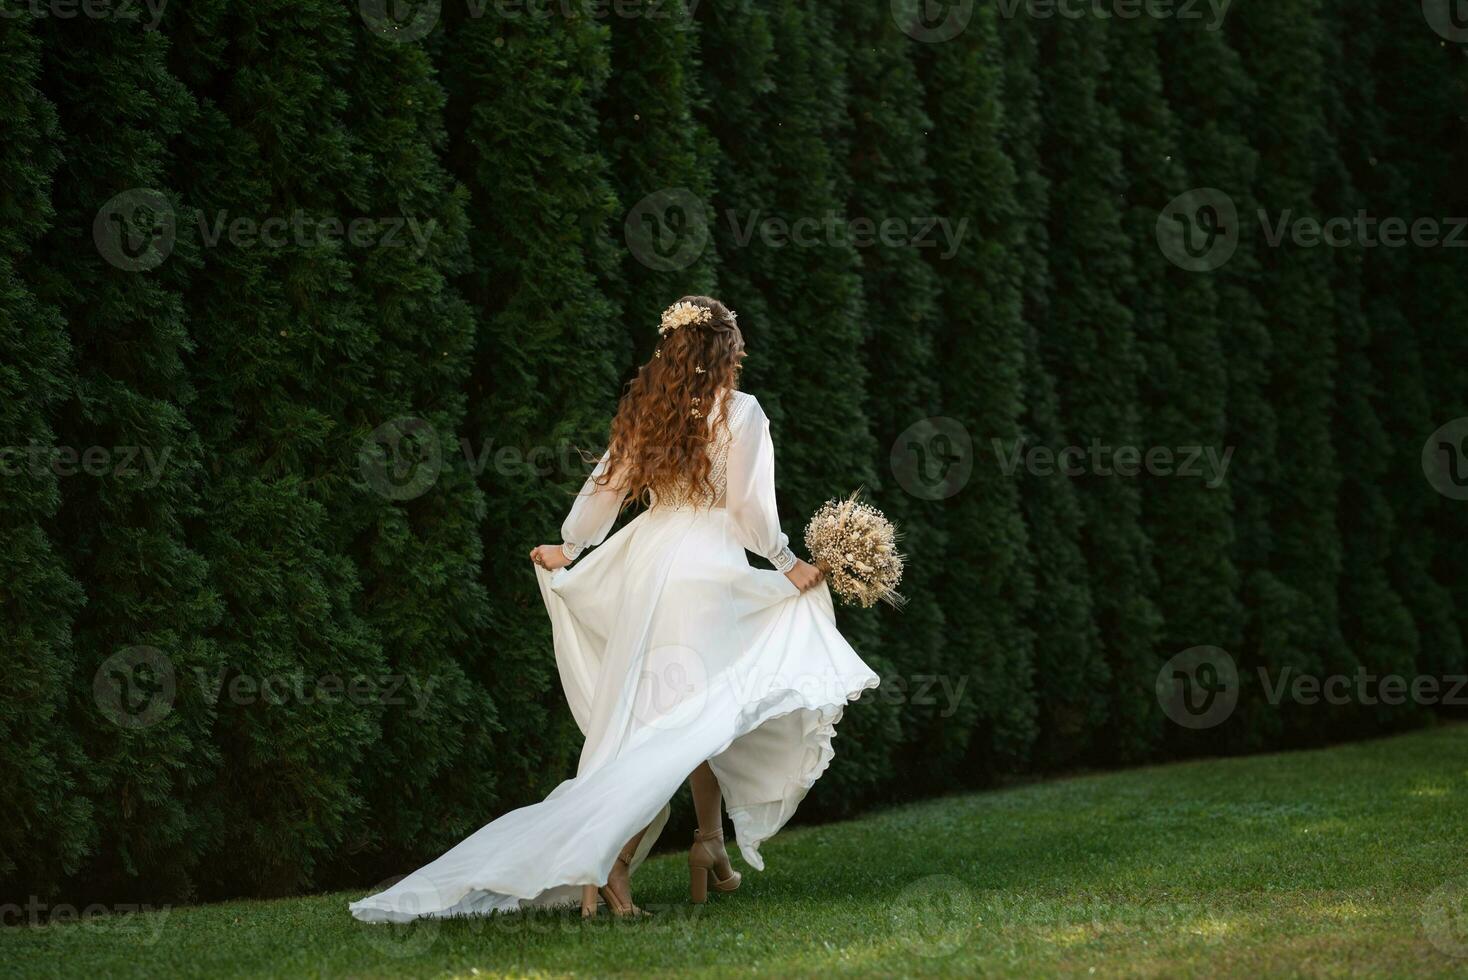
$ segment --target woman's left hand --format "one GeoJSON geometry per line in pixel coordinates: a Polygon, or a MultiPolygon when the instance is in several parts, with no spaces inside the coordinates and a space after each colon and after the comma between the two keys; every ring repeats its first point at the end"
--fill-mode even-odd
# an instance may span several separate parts
{"type": "Polygon", "coordinates": [[[571,562],[559,545],[542,545],[537,547],[530,552],[530,557],[533,562],[543,568],[552,571],[568,566],[571,562]]]}
{"type": "Polygon", "coordinates": [[[824,573],[817,566],[798,559],[792,568],[783,574],[803,593],[819,584],[824,577],[824,573]]]}

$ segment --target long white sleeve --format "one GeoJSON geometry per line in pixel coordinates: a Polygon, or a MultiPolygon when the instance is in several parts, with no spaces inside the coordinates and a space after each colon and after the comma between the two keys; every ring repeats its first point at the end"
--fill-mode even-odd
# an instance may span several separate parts
{"type": "Polygon", "coordinates": [[[626,492],[609,484],[601,485],[596,482],[606,471],[608,456],[604,455],[583,486],[562,526],[562,549],[569,559],[574,560],[587,548],[601,543],[607,536],[616,520],[626,492]]]}
{"type": "Polygon", "coordinates": [[[788,537],[780,529],[775,491],[774,470],[774,448],[769,429],[769,421],[758,402],[749,396],[750,403],[732,432],[727,471],[726,508],[741,544],[748,550],[768,558],[782,573],[795,565],[796,557],[788,546],[788,537]]]}

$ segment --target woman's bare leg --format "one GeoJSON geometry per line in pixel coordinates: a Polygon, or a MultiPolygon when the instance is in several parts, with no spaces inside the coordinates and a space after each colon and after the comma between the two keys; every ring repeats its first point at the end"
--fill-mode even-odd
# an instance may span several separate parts
{"type": "Polygon", "coordinates": [[[709,885],[720,891],[728,892],[738,888],[741,876],[732,868],[723,839],[722,793],[720,785],[708,762],[703,762],[688,778],[695,806],[698,828],[689,856],[690,874],[690,900],[696,903],[705,902],[709,885]]]}
{"type": "MultiPolygon", "coordinates": [[[[622,901],[624,905],[633,905],[630,886],[630,865],[619,859],[612,867],[606,886],[609,891],[622,901]]],[[[621,853],[630,856],[636,849],[646,832],[646,827],[631,838],[624,847],[621,853]]]]}
{"type": "Polygon", "coordinates": [[[721,787],[708,762],[706,761],[697,767],[689,777],[689,784],[693,799],[699,831],[705,835],[711,835],[714,831],[721,830],[723,825],[721,787]]]}

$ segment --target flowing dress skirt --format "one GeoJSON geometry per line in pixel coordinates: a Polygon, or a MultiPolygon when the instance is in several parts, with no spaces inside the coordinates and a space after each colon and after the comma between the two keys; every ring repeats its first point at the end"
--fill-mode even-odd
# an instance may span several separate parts
{"type": "Polygon", "coordinates": [[[535,572],[553,627],[555,657],[567,700],[585,739],[576,777],[560,784],[544,801],[507,813],[387,890],[350,905],[353,915],[364,921],[396,922],[561,904],[578,901],[581,884],[604,884],[622,846],[646,826],[634,865],[647,854],[666,820],[668,802],[692,770],[707,759],[719,779],[742,857],[757,870],[764,866],[759,847],[782,827],[833,757],[832,737],[845,705],[879,682],[837,630],[831,596],[824,583],[802,594],[782,573],[751,567],[723,509],[657,507],[645,512],[571,568],[535,572]]]}

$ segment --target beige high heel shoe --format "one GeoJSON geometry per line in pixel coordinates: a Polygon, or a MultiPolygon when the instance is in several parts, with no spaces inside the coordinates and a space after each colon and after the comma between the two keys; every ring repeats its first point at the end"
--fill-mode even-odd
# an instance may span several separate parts
{"type": "MultiPolygon", "coordinates": [[[[597,912],[598,895],[604,901],[615,917],[644,917],[650,914],[633,903],[624,901],[610,889],[610,877],[604,886],[584,885],[582,890],[581,913],[584,918],[594,917],[597,912]]],[[[630,880],[630,863],[636,849],[636,839],[625,846],[619,854],[616,863],[628,867],[630,880]]]]}
{"type": "Polygon", "coordinates": [[[696,831],[688,860],[690,872],[690,901],[698,905],[706,901],[708,887],[711,881],[716,891],[731,892],[738,888],[742,879],[741,874],[733,869],[723,844],[724,837],[722,828],[707,834],[696,831]]]}

